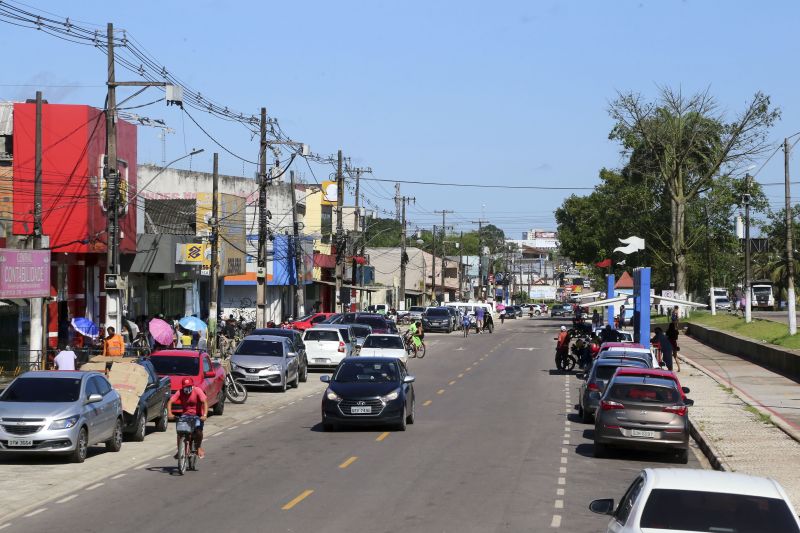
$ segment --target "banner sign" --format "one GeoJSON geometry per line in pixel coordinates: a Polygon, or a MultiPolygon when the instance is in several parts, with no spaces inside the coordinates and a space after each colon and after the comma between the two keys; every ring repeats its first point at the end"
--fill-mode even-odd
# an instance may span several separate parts
{"type": "Polygon", "coordinates": [[[42,250],[0,249],[0,298],[4,299],[19,298],[29,298],[50,297],[50,250],[42,250]]]}

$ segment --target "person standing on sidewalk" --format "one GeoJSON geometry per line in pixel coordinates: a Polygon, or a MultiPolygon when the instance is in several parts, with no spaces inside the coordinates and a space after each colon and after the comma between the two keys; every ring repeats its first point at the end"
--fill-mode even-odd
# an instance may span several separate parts
{"type": "Polygon", "coordinates": [[[673,350],[670,341],[660,327],[656,327],[654,331],[655,335],[651,340],[652,345],[653,344],[657,343],[660,349],[662,357],[659,364],[667,367],[668,370],[673,371],[673,350]]]}
{"type": "Polygon", "coordinates": [[[76,364],[77,356],[69,345],[65,345],[57,355],[54,360],[54,366],[56,370],[62,370],[64,371],[69,370],[73,371],[76,370],[76,364]]]}
{"type": "Polygon", "coordinates": [[[625,308],[624,304],[620,306],[620,308],[618,320],[618,328],[619,330],[623,330],[625,325],[625,308]]]}
{"type": "Polygon", "coordinates": [[[680,372],[680,365],[678,357],[678,353],[679,349],[677,341],[679,334],[676,322],[670,322],[666,334],[672,349],[674,363],[677,372],[680,372]]]}
{"type": "Polygon", "coordinates": [[[591,318],[592,325],[594,330],[598,329],[600,325],[601,319],[597,309],[594,309],[592,315],[592,320],[591,318]]]}

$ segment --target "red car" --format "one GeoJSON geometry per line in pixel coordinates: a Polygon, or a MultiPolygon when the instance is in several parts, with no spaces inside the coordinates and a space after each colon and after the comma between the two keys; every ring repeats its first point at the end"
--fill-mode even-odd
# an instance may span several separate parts
{"type": "Polygon", "coordinates": [[[292,328],[302,332],[321,322],[336,313],[313,313],[297,320],[292,323],[292,328]]]}
{"type": "MultiPolygon", "coordinates": [[[[152,353],[149,359],[160,377],[169,377],[171,384],[171,393],[173,394],[181,388],[181,383],[184,378],[189,377],[193,378],[194,386],[199,388],[206,394],[209,408],[216,415],[223,415],[225,398],[224,387],[226,372],[219,363],[212,363],[209,354],[196,350],[164,350],[152,353]]],[[[173,411],[177,413],[182,411],[182,406],[173,403],[173,411]]]]}
{"type": "Polygon", "coordinates": [[[619,367],[615,373],[615,376],[633,376],[669,379],[675,382],[678,388],[681,392],[682,398],[686,400],[686,396],[691,390],[687,387],[682,387],[677,376],[674,372],[667,370],[646,368],[624,367],[619,367]]]}

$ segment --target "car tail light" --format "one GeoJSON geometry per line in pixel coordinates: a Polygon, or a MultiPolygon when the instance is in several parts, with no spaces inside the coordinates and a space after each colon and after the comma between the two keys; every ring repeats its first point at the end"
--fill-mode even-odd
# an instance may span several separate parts
{"type": "Polygon", "coordinates": [[[675,405],[677,406],[670,406],[664,407],[663,411],[664,411],[676,414],[680,416],[685,416],[687,411],[687,410],[686,406],[681,406],[675,405]]]}
{"type": "Polygon", "coordinates": [[[595,392],[600,392],[601,390],[597,383],[591,382],[587,385],[587,389],[590,391],[595,392]]]}
{"type": "Polygon", "coordinates": [[[345,343],[341,341],[339,343],[338,352],[340,353],[344,353],[345,351],[345,343]]]}
{"type": "Polygon", "coordinates": [[[600,405],[601,409],[605,411],[623,409],[625,409],[624,405],[618,402],[607,400],[601,400],[600,405]]]}

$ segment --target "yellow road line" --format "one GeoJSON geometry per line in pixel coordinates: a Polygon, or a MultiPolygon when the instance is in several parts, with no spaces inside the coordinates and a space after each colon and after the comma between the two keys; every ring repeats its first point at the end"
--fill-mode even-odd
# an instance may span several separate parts
{"type": "Polygon", "coordinates": [[[312,494],[313,494],[314,490],[305,490],[296,497],[282,507],[282,510],[289,510],[305,499],[312,494]]]}
{"type": "Polygon", "coordinates": [[[451,386],[455,384],[456,382],[457,381],[453,380],[449,382],[450,387],[451,386]]]}
{"type": "Polygon", "coordinates": [[[445,391],[444,389],[439,389],[437,392],[438,395],[442,395],[445,391]]]}
{"type": "Polygon", "coordinates": [[[380,442],[387,438],[390,434],[390,432],[382,432],[375,440],[378,442],[380,442]]]}
{"type": "Polygon", "coordinates": [[[356,461],[358,457],[356,456],[352,456],[349,458],[341,464],[339,466],[340,469],[344,469],[351,465],[352,463],[356,461]]]}
{"type": "Polygon", "coordinates": [[[432,401],[433,400],[428,400],[423,403],[423,406],[427,406],[431,405],[432,401]]]}

